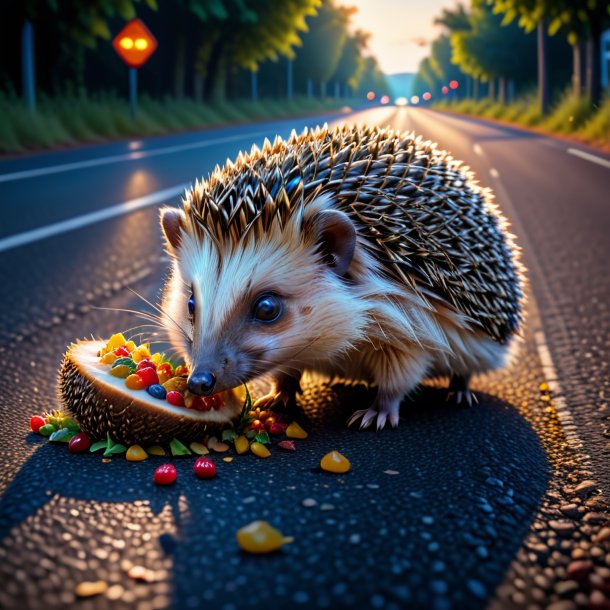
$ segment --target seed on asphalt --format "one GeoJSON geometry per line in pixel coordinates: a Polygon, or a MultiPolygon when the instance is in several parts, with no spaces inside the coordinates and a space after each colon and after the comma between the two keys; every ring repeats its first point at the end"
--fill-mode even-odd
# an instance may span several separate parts
{"type": "Polygon", "coordinates": [[[335,506],[332,504],[328,503],[324,503],[320,505],[320,510],[325,511],[330,511],[335,509],[335,506]]]}
{"type": "Polygon", "coordinates": [[[302,505],[305,507],[313,507],[317,506],[317,502],[315,499],[311,498],[307,498],[302,501],[302,505]]]}
{"type": "Polygon", "coordinates": [[[74,593],[79,597],[90,597],[98,595],[105,593],[108,588],[108,584],[105,581],[100,580],[96,581],[85,581],[78,584],[75,588],[74,593]]]}
{"type": "Polygon", "coordinates": [[[386,470],[385,469],[384,474],[391,475],[398,475],[399,473],[399,471],[395,470],[386,470]]]}

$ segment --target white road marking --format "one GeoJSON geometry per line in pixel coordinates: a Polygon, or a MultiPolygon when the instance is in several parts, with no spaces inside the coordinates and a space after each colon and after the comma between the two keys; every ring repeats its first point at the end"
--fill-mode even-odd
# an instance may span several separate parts
{"type": "Polygon", "coordinates": [[[536,331],[534,335],[537,351],[542,367],[545,379],[552,393],[552,403],[562,424],[562,429],[570,445],[579,449],[584,449],[583,444],[578,434],[578,431],[562,391],[557,371],[554,364],[547,344],[545,334],[541,331],[536,331]]]}
{"type": "Polygon", "coordinates": [[[495,168],[490,168],[490,174],[493,178],[498,179],[499,177],[499,173],[497,169],[495,168]]]}
{"type": "Polygon", "coordinates": [[[69,163],[61,164],[14,172],[0,174],[0,183],[25,179],[105,165],[176,153],[188,150],[203,148],[244,139],[248,140],[262,136],[268,133],[260,131],[219,138],[164,147],[141,151],[109,156],[69,163]]]}
{"type": "Polygon", "coordinates": [[[568,153],[581,158],[592,162],[607,168],[610,169],[610,160],[600,157],[579,149],[572,148],[568,148],[567,151],[568,153]]]}
{"type": "Polygon", "coordinates": [[[473,147],[474,153],[480,156],[483,156],[483,150],[479,143],[475,143],[473,147]]]}
{"type": "Polygon", "coordinates": [[[191,184],[181,184],[137,198],[120,203],[89,213],[0,239],[0,252],[16,248],[57,235],[120,216],[125,215],[149,206],[167,202],[178,195],[183,193],[191,184]]]}

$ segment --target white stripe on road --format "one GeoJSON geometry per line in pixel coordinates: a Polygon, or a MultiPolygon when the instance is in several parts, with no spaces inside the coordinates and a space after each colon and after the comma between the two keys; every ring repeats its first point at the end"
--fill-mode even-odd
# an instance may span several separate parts
{"type": "Polygon", "coordinates": [[[166,203],[173,198],[183,193],[191,184],[182,184],[108,207],[101,210],[74,217],[69,219],[0,239],[0,252],[16,248],[60,234],[101,222],[108,219],[128,214],[143,208],[162,203],[166,203]]]}
{"type": "Polygon", "coordinates": [[[490,175],[494,178],[498,179],[500,177],[499,173],[497,169],[492,167],[489,171],[490,171],[490,175]]]}
{"type": "Polygon", "coordinates": [[[610,160],[606,159],[578,149],[572,148],[568,148],[567,151],[568,153],[579,157],[597,164],[610,169],[610,160]]]}
{"type": "Polygon", "coordinates": [[[99,158],[20,171],[0,174],[0,183],[31,178],[99,166],[127,161],[132,161],[140,159],[207,147],[229,142],[260,137],[268,133],[261,131],[236,135],[165,147],[104,157],[99,158]]]}
{"type": "Polygon", "coordinates": [[[480,156],[483,156],[483,150],[479,143],[475,143],[473,147],[474,153],[480,156]]]}

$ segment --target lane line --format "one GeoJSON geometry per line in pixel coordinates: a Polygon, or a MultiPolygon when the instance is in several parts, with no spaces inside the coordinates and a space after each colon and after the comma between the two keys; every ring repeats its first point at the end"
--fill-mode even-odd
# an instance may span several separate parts
{"type": "Polygon", "coordinates": [[[496,179],[499,179],[500,176],[498,171],[497,169],[492,167],[493,168],[490,168],[489,172],[492,177],[496,179]]]}
{"type": "Polygon", "coordinates": [[[69,163],[55,165],[26,170],[0,174],[0,183],[26,179],[105,165],[176,153],[188,150],[192,150],[240,140],[260,137],[269,133],[262,131],[240,134],[185,144],[169,146],[147,150],[109,156],[69,163]]]}
{"type": "Polygon", "coordinates": [[[0,253],[54,236],[113,218],[129,214],[146,207],[162,203],[166,203],[189,188],[190,184],[186,183],[151,193],[147,195],[110,206],[100,210],[78,216],[0,239],[0,253]]]}
{"type": "Polygon", "coordinates": [[[483,156],[483,150],[479,143],[475,143],[473,147],[474,153],[480,156],[483,156]]]}
{"type": "Polygon", "coordinates": [[[610,160],[600,157],[579,149],[572,148],[568,148],[567,151],[568,153],[586,160],[590,161],[606,168],[610,169],[610,160]]]}

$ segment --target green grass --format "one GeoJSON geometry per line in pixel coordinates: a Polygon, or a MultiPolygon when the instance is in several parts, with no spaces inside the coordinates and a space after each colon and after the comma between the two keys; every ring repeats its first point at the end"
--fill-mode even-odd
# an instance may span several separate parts
{"type": "Polygon", "coordinates": [[[54,98],[41,97],[35,113],[30,113],[15,95],[0,93],[0,153],[15,153],[28,150],[45,149],[85,142],[97,142],[130,137],[158,135],[226,124],[295,116],[335,110],[343,106],[343,101],[296,98],[290,102],[286,100],[234,101],[216,105],[198,103],[191,99],[177,100],[168,97],[162,100],[153,99],[145,95],[140,97],[135,122],[131,120],[128,103],[113,95],[86,96],[75,94],[54,98]]]}
{"type": "Polygon", "coordinates": [[[443,101],[433,106],[438,109],[514,123],[528,127],[535,127],[547,132],[573,136],[590,143],[606,147],[610,146],[610,97],[607,97],[597,109],[592,108],[587,97],[575,97],[571,92],[566,92],[547,116],[541,116],[536,97],[532,95],[525,96],[509,104],[501,104],[488,99],[480,100],[462,100],[451,102],[443,101]]]}

